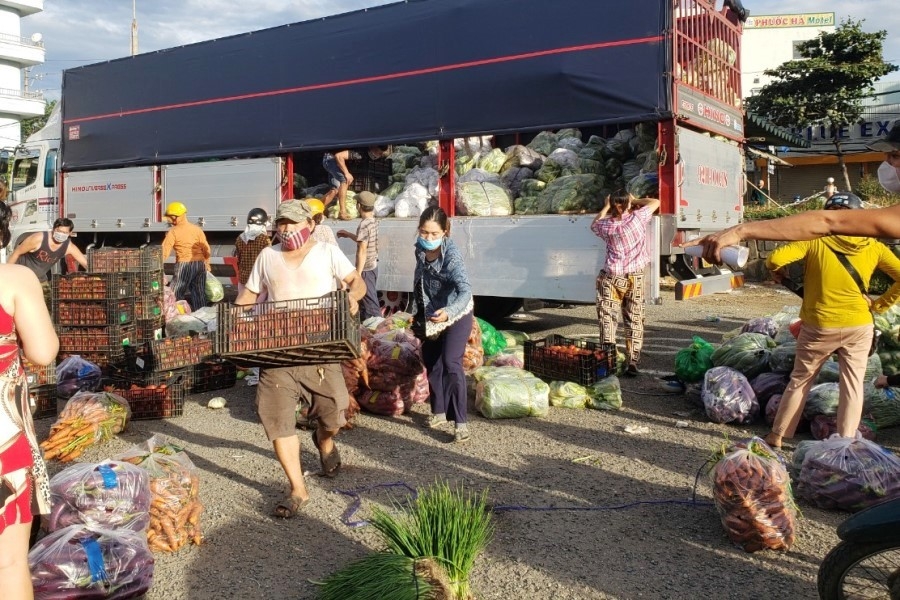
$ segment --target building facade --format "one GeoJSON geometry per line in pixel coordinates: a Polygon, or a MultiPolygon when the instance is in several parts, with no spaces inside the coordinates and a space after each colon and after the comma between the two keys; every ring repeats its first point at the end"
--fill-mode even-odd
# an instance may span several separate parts
{"type": "Polygon", "coordinates": [[[24,118],[44,115],[45,103],[42,92],[28,90],[23,69],[45,62],[45,50],[39,33],[25,39],[21,35],[21,18],[43,11],[44,0],[0,0],[0,149],[12,149],[21,142],[20,120],[24,118]]]}

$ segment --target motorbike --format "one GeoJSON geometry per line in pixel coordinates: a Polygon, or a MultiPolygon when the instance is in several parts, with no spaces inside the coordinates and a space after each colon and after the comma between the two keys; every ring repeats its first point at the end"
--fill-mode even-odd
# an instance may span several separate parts
{"type": "Polygon", "coordinates": [[[837,534],[842,541],[828,553],[820,567],[817,580],[818,592],[821,600],[878,599],[900,600],[900,498],[894,498],[870,507],[851,516],[838,527],[837,534]]]}

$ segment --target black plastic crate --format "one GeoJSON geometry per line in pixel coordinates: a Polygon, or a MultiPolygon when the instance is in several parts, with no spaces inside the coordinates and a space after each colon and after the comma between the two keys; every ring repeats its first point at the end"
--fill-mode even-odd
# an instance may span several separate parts
{"type": "Polygon", "coordinates": [[[172,370],[195,365],[208,358],[213,354],[213,340],[196,336],[182,336],[184,337],[168,338],[147,342],[137,347],[126,348],[126,368],[133,372],[146,372],[172,370]]]}
{"type": "Polygon", "coordinates": [[[373,160],[365,153],[361,159],[351,160],[346,161],[347,168],[353,176],[354,180],[349,189],[356,193],[363,191],[368,191],[378,194],[383,192],[390,184],[390,179],[392,175],[392,161],[388,158],[373,160]]]}
{"type": "Polygon", "coordinates": [[[193,367],[193,383],[191,389],[192,393],[199,393],[222,389],[232,388],[236,383],[237,379],[237,369],[235,365],[229,361],[219,360],[207,360],[198,364],[193,367]]]}
{"type": "Polygon", "coordinates": [[[225,357],[243,366],[287,366],[336,362],[356,358],[360,355],[359,319],[350,314],[347,292],[342,290],[317,298],[259,303],[249,306],[219,304],[217,310],[217,329],[215,333],[215,354],[225,357]]]}
{"type": "Polygon", "coordinates": [[[32,364],[22,355],[21,362],[25,372],[27,384],[31,387],[37,387],[56,384],[56,361],[53,361],[48,365],[42,367],[32,364]]]}
{"type": "Polygon", "coordinates": [[[57,393],[56,384],[51,385],[45,385],[29,387],[29,398],[33,408],[33,419],[41,419],[57,416],[57,393]]]}
{"type": "Polygon", "coordinates": [[[163,339],[165,331],[164,318],[161,316],[151,319],[138,319],[136,322],[136,345],[140,345],[148,342],[163,339]]]}
{"type": "Polygon", "coordinates": [[[51,299],[54,306],[60,301],[113,300],[130,298],[134,297],[134,275],[127,273],[87,273],[80,272],[67,274],[52,274],[51,299]]]}
{"type": "Polygon", "coordinates": [[[141,272],[136,276],[135,283],[136,296],[151,294],[158,294],[161,298],[164,291],[165,281],[165,275],[163,269],[153,271],[141,272]]]}
{"type": "Polygon", "coordinates": [[[151,374],[147,381],[125,377],[121,378],[117,377],[108,378],[104,380],[104,388],[125,398],[128,402],[132,413],[130,420],[147,420],[180,417],[183,413],[186,390],[186,375],[182,372],[161,374],[151,374]]]}
{"type": "Polygon", "coordinates": [[[136,295],[133,302],[134,306],[133,308],[136,318],[140,320],[159,319],[163,318],[164,314],[164,298],[162,292],[157,293],[145,293],[136,295]]]}
{"type": "Polygon", "coordinates": [[[80,300],[61,300],[54,298],[52,302],[52,313],[55,324],[66,326],[101,326],[130,323],[135,317],[135,304],[133,298],[128,298],[80,300]]]}
{"type": "Polygon", "coordinates": [[[91,248],[87,250],[88,271],[96,273],[140,273],[162,271],[163,265],[162,250],[160,246],[148,246],[141,248],[91,248]]]}
{"type": "Polygon", "coordinates": [[[57,326],[57,332],[60,343],[60,353],[76,354],[93,353],[105,355],[110,360],[124,357],[126,348],[135,342],[136,331],[134,323],[129,324],[88,327],[73,327],[57,326]]]}
{"type": "Polygon", "coordinates": [[[542,340],[527,340],[524,346],[524,368],[538,377],[554,381],[571,381],[588,386],[615,373],[616,363],[616,344],[605,344],[593,342],[588,340],[572,339],[559,335],[553,334],[542,340]],[[575,348],[570,352],[568,348],[575,348]]]}
{"type": "Polygon", "coordinates": [[[60,361],[68,355],[78,355],[83,359],[105,369],[111,365],[121,362],[125,356],[124,351],[121,353],[115,353],[88,351],[79,351],[77,352],[61,352],[57,359],[60,361]]]}

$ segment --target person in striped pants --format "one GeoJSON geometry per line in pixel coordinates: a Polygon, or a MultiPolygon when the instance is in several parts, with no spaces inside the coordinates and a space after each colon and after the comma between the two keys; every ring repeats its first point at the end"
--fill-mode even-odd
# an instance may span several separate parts
{"type": "Polygon", "coordinates": [[[180,202],[172,202],[167,206],[165,215],[171,226],[162,244],[163,261],[165,261],[174,249],[176,262],[172,286],[176,299],[187,301],[193,311],[207,305],[205,286],[211,251],[202,228],[188,221],[186,206],[180,202]]]}

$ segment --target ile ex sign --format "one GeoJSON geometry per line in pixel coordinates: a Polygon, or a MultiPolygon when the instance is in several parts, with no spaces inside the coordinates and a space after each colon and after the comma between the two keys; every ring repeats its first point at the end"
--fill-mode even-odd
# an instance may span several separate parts
{"type": "Polygon", "coordinates": [[[826,143],[831,144],[833,137],[843,141],[864,140],[886,137],[891,129],[892,120],[873,120],[863,121],[854,125],[836,128],[832,131],[831,127],[826,125],[812,126],[805,128],[791,128],[792,132],[808,141],[815,143],[826,143]]]}

